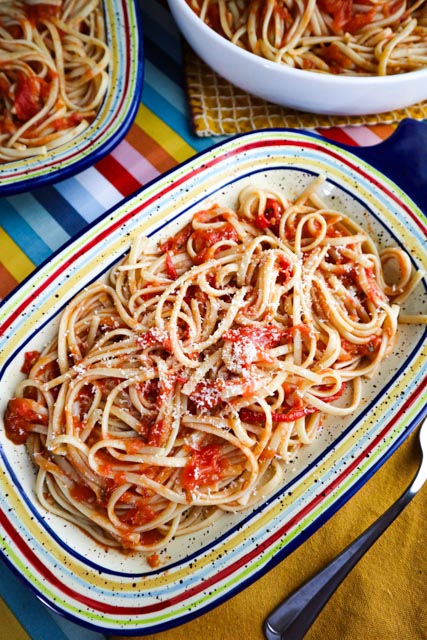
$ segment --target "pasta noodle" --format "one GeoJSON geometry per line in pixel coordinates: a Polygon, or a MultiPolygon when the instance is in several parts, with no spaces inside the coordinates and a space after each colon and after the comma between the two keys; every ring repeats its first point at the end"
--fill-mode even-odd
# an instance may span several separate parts
{"type": "Polygon", "coordinates": [[[241,191],[236,209],[217,205],[198,211],[177,234],[158,245],[141,236],[134,241],[127,256],[110,273],[108,282],[97,281],[80,292],[67,306],[61,318],[57,336],[42,352],[28,352],[23,370],[27,374],[8,404],[5,418],[6,434],[17,444],[26,442],[38,471],[36,487],[39,500],[46,509],[77,524],[104,544],[148,552],[162,548],[174,537],[207,527],[225,513],[247,509],[281,486],[285,467],[302,447],[313,442],[326,417],[344,417],[357,411],[362,398],[362,377],[373,377],[395,344],[398,322],[427,322],[427,317],[405,316],[399,309],[419,280],[407,255],[397,247],[379,253],[371,237],[349,217],[326,206],[318,195],[319,177],[291,202],[280,193],[250,186],[241,191]],[[392,263],[397,275],[391,284],[383,275],[392,263]]]}
{"type": "Polygon", "coordinates": [[[110,60],[110,52],[106,40],[103,10],[100,0],[53,0],[41,2],[37,0],[2,0],[0,4],[0,161],[8,161],[40,155],[74,138],[87,128],[96,116],[109,84],[108,67],[110,60]]]}
{"type": "Polygon", "coordinates": [[[347,75],[392,75],[427,67],[427,3],[423,0],[363,0],[356,2],[347,0],[187,0],[190,7],[212,28],[235,44],[267,59],[297,68],[320,72],[347,75]]]}

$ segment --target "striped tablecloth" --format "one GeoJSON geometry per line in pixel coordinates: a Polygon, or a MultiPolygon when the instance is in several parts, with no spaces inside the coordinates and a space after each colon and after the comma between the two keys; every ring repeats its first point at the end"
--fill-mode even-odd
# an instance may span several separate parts
{"type": "MultiPolygon", "coordinates": [[[[160,0],[142,0],[142,10],[145,56],[145,79],[141,103],[134,123],[126,137],[111,154],[92,167],[75,176],[53,186],[41,188],[32,192],[0,199],[0,298],[4,297],[54,251],[98,216],[154,178],[192,155],[209,147],[220,139],[198,137],[192,132],[184,86],[181,39],[165,4],[160,0]]],[[[101,638],[99,634],[80,628],[52,613],[31,594],[4,564],[0,563],[0,640],[22,640],[30,638],[34,640],[92,639],[101,638]]],[[[318,130],[331,139],[355,145],[374,144],[389,136],[393,129],[389,126],[378,125],[372,128],[364,127],[318,130]]]]}

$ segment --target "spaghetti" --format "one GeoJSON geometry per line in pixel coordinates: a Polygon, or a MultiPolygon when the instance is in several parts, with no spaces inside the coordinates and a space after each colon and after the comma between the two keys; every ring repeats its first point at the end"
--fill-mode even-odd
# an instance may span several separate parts
{"type": "Polygon", "coordinates": [[[104,17],[101,0],[53,0],[41,2],[34,0],[13,0],[0,3],[0,161],[8,161],[46,154],[48,150],[70,141],[86,129],[96,116],[109,85],[108,67],[110,60],[110,53],[106,41],[104,17]]]}
{"type": "Polygon", "coordinates": [[[427,67],[427,3],[423,0],[400,0],[396,1],[376,0],[363,0],[356,2],[349,0],[187,0],[188,4],[206,24],[238,46],[268,59],[300,69],[346,75],[392,75],[427,67]]]}
{"type": "Polygon", "coordinates": [[[373,377],[395,344],[398,322],[427,322],[427,318],[404,315],[399,308],[421,277],[413,274],[409,257],[397,247],[379,253],[369,235],[351,219],[325,205],[317,193],[319,177],[291,203],[280,193],[247,186],[240,194],[236,209],[215,205],[197,212],[182,230],[158,246],[139,236],[122,262],[112,269],[108,283],[97,281],[80,292],[65,308],[55,340],[41,352],[27,352],[24,371],[27,375],[8,404],[5,418],[6,434],[16,443],[26,443],[38,470],[36,489],[41,504],[49,511],[71,521],[104,544],[148,552],[162,548],[174,537],[205,528],[226,512],[241,511],[256,504],[282,484],[284,468],[302,446],[312,443],[327,416],[344,417],[357,411],[362,398],[362,377],[373,377]],[[392,285],[385,280],[383,268],[399,272],[392,285]]]}

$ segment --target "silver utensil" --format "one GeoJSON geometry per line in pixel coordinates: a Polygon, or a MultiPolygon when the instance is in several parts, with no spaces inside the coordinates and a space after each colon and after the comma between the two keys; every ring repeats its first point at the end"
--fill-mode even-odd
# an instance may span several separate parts
{"type": "Polygon", "coordinates": [[[264,632],[267,640],[301,640],[307,632],[326,603],[344,579],[359,560],[408,504],[420,489],[427,478],[427,418],[425,418],[419,430],[418,436],[421,449],[421,461],[417,472],[413,480],[405,491],[396,502],[352,543],[323,569],[296,591],[273,611],[267,618],[264,624],[264,632]]]}

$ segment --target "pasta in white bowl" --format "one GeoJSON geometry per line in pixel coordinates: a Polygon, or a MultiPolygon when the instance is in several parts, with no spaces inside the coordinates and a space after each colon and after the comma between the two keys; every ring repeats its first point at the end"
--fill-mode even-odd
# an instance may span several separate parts
{"type": "Polygon", "coordinates": [[[360,4],[327,0],[320,2],[287,2],[272,0],[167,0],[178,26],[195,53],[219,75],[250,94],[289,108],[315,113],[346,116],[376,114],[404,108],[427,99],[426,34],[426,2],[377,3],[373,1],[360,4]]]}

